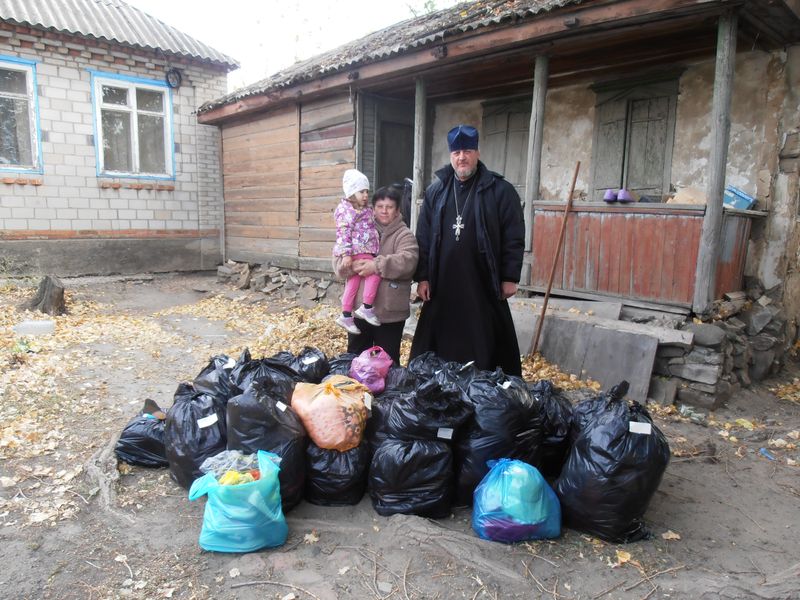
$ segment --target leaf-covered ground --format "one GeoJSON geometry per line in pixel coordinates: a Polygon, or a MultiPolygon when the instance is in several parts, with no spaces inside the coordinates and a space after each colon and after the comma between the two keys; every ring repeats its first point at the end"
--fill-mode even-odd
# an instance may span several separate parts
{"type": "MultiPolygon", "coordinates": [[[[654,539],[620,547],[569,530],[557,541],[507,546],[480,541],[471,533],[469,510],[456,510],[451,519],[434,523],[410,517],[378,518],[367,498],[357,507],[334,509],[303,504],[289,515],[290,537],[284,548],[245,556],[202,553],[196,545],[203,505],[186,501],[186,492],[171,482],[166,472],[120,466],[112,475],[110,505],[104,503],[102,486],[86,472],[149,396],[167,409],[178,382],[193,378],[213,354],[237,355],[247,346],[255,357],[314,345],[332,356],[345,350],[345,335],[332,323],[336,312],[329,304],[306,307],[217,285],[203,274],[67,281],[69,314],[56,318],[54,334],[29,338],[17,336],[12,328],[23,320],[49,318],[16,308],[34,293],[34,284],[5,283],[0,292],[0,563],[14,566],[0,574],[5,598],[291,598],[539,598],[791,598],[783,581],[798,563],[800,510],[797,383],[790,375],[771,383],[777,397],[764,388],[739,393],[728,408],[709,415],[688,407],[650,408],[669,441],[674,457],[647,514],[654,539]]],[[[549,378],[564,389],[597,389],[596,383],[580,382],[537,357],[524,361],[525,379],[549,378]]]]}

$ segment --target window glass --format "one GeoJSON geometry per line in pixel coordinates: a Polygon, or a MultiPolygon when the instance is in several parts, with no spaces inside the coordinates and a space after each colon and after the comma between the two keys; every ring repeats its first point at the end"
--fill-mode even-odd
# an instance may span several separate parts
{"type": "Polygon", "coordinates": [[[125,106],[128,104],[128,90],[124,88],[115,87],[104,85],[102,88],[103,103],[120,105],[125,106]]]}
{"type": "Polygon", "coordinates": [[[0,165],[34,165],[33,157],[31,128],[29,116],[29,104],[27,100],[0,97],[0,165]]]}
{"type": "Polygon", "coordinates": [[[138,110],[143,110],[155,112],[162,112],[163,108],[163,98],[164,94],[161,92],[143,89],[137,89],[136,92],[137,106],[138,110]]]}
{"type": "Polygon", "coordinates": [[[139,114],[138,119],[139,149],[139,163],[140,171],[144,173],[162,173],[166,172],[165,160],[164,133],[164,118],[139,114]]]}
{"type": "Polygon", "coordinates": [[[102,125],[103,147],[104,169],[110,171],[133,172],[131,145],[131,114],[126,112],[107,110],[101,110],[102,125]]]}
{"type": "Polygon", "coordinates": [[[9,93],[27,95],[27,84],[26,82],[27,72],[23,71],[4,69],[0,68],[0,93],[9,93]]]}

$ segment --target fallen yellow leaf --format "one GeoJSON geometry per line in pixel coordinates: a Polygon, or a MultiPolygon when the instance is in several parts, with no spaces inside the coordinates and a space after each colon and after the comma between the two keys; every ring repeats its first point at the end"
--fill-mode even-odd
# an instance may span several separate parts
{"type": "Polygon", "coordinates": [[[681,536],[677,533],[670,530],[668,530],[668,531],[661,534],[661,537],[666,540],[680,540],[681,536]]]}
{"type": "Polygon", "coordinates": [[[750,431],[754,430],[754,426],[752,422],[748,420],[743,418],[735,419],[735,423],[741,427],[742,427],[750,431]]]}

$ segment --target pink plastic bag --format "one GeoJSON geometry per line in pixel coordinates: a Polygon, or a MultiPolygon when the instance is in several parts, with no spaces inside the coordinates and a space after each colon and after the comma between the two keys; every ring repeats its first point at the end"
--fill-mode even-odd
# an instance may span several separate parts
{"type": "Polygon", "coordinates": [[[351,362],[350,376],[368,387],[371,392],[375,393],[379,393],[383,391],[385,386],[385,378],[392,365],[392,359],[380,346],[374,346],[363,352],[351,362]]]}

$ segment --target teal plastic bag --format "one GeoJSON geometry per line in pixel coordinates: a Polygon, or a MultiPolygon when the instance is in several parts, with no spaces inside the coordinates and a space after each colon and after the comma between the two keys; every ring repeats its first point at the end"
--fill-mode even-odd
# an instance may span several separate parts
{"type": "Polygon", "coordinates": [[[189,500],[196,500],[204,495],[208,495],[199,542],[200,547],[208,551],[245,553],[284,544],[288,535],[288,527],[282,511],[278,476],[279,468],[274,460],[281,460],[274,454],[259,450],[257,455],[261,478],[252,482],[236,485],[220,485],[212,472],[194,480],[189,492],[189,500]]]}
{"type": "Polygon", "coordinates": [[[561,510],[558,497],[536,468],[522,461],[505,458],[487,462],[490,470],[475,490],[472,525],[475,532],[483,539],[507,543],[560,537],[561,527],[561,510]]]}

